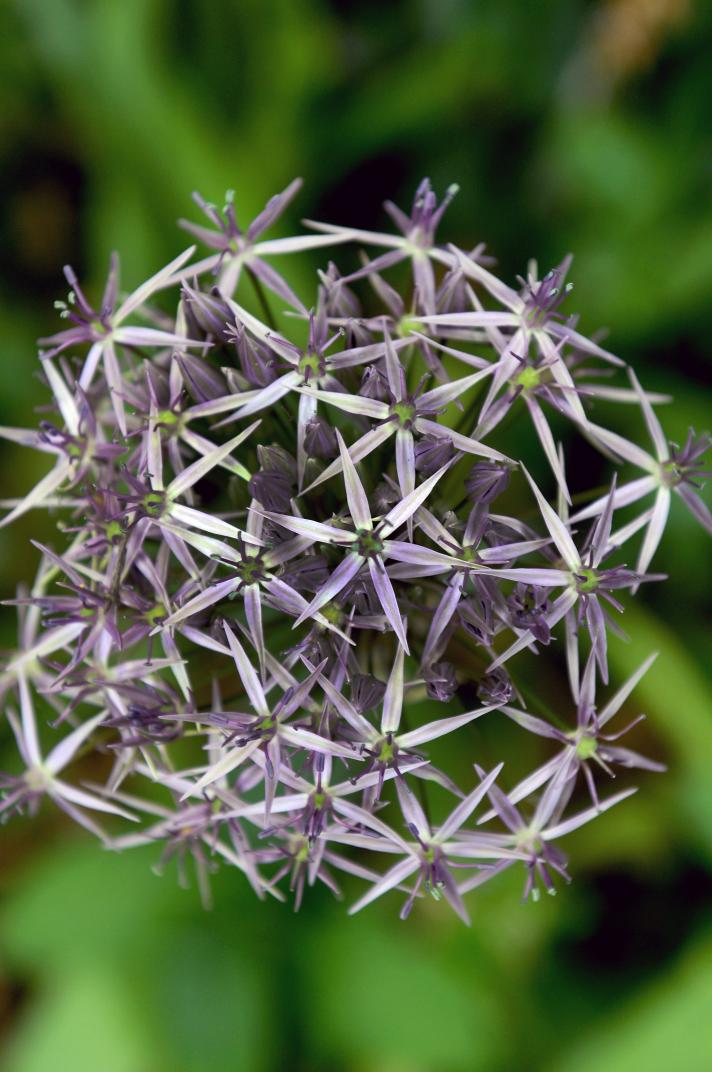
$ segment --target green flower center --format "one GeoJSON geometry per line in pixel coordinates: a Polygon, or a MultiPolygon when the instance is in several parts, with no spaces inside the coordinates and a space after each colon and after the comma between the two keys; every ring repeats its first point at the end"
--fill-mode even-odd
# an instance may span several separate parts
{"type": "Polygon", "coordinates": [[[318,354],[307,353],[302,356],[298,363],[298,370],[306,382],[319,377],[324,374],[324,363],[322,358],[318,354]]]}
{"type": "Polygon", "coordinates": [[[390,415],[395,416],[398,426],[404,429],[410,429],[417,415],[416,408],[413,404],[406,402],[396,402],[390,408],[390,415]]]}
{"type": "Polygon", "coordinates": [[[107,523],[104,528],[107,540],[112,543],[115,543],[123,537],[124,531],[119,521],[113,520],[107,523]]]}
{"type": "Polygon", "coordinates": [[[400,337],[406,337],[416,331],[421,333],[425,333],[425,326],[421,321],[416,318],[408,316],[404,316],[398,324],[397,330],[400,337]]]}
{"type": "Polygon", "coordinates": [[[587,736],[583,736],[577,743],[575,748],[577,756],[582,760],[586,760],[592,757],[597,752],[597,740],[593,737],[587,736]]]}
{"type": "Polygon", "coordinates": [[[596,570],[589,568],[581,568],[575,573],[576,586],[579,593],[590,593],[596,590],[598,586],[599,580],[596,570]]]}
{"type": "Polygon", "coordinates": [[[100,319],[96,319],[90,322],[90,327],[94,333],[100,336],[110,334],[110,330],[100,319]]]}
{"type": "Polygon", "coordinates": [[[337,603],[331,602],[322,607],[320,613],[330,624],[338,624],[342,617],[342,608],[337,603]]]}
{"type": "Polygon", "coordinates": [[[166,409],[158,412],[157,417],[157,424],[167,428],[175,429],[178,424],[180,419],[179,415],[170,410],[166,409]]]}
{"type": "Polygon", "coordinates": [[[683,481],[685,476],[684,471],[680,465],[672,460],[659,465],[659,476],[662,485],[668,488],[672,488],[678,485],[683,481]]]}
{"type": "Polygon", "coordinates": [[[148,624],[155,625],[161,622],[168,617],[168,610],[163,604],[157,604],[144,613],[144,618],[148,624]]]}
{"type": "Polygon", "coordinates": [[[303,864],[308,862],[309,858],[309,848],[308,844],[306,841],[295,851],[294,856],[295,862],[298,864],[303,864]]]}
{"type": "Polygon", "coordinates": [[[260,556],[243,559],[239,564],[236,569],[237,574],[241,582],[245,585],[250,585],[258,582],[263,579],[264,574],[262,560],[260,556]]]}
{"type": "Polygon", "coordinates": [[[142,502],[145,511],[149,516],[157,518],[162,516],[165,509],[165,497],[163,493],[159,492],[150,492],[144,498],[142,502]]]}
{"type": "Polygon", "coordinates": [[[397,746],[392,738],[384,738],[380,744],[380,748],[377,757],[378,763],[389,764],[395,759],[397,752],[397,746]]]}
{"type": "Polygon", "coordinates": [[[515,385],[520,386],[525,390],[529,390],[533,389],[539,385],[541,377],[541,373],[538,369],[531,367],[526,367],[515,377],[514,381],[515,385]]]}
{"type": "Polygon", "coordinates": [[[71,460],[80,460],[84,454],[85,449],[85,445],[77,442],[69,441],[65,447],[66,453],[71,460]]]}
{"type": "Polygon", "coordinates": [[[383,549],[383,543],[375,533],[371,530],[359,530],[353,546],[355,551],[363,558],[373,557],[382,553],[383,549]]]}

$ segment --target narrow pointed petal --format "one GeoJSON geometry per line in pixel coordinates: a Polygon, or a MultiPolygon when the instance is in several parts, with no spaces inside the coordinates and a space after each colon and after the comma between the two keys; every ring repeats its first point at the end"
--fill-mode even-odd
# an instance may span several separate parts
{"type": "Polygon", "coordinates": [[[115,325],[121,324],[127,317],[141,307],[152,294],[166,286],[172,285],[172,276],[181,269],[195,252],[196,246],[190,246],[168,264],[162,268],[142,284],[126,298],[114,314],[113,321],[115,325]]]}
{"type": "MultiPolygon", "coordinates": [[[[397,430],[394,422],[386,422],[370,430],[349,447],[349,455],[354,463],[359,462],[383,443],[397,430]]],[[[306,490],[307,493],[342,471],[342,460],[340,456],[329,464],[319,477],[313,481],[306,490]]]]}
{"type": "MultiPolygon", "coordinates": [[[[442,572],[449,571],[458,565],[464,565],[465,563],[449,555],[424,546],[406,541],[388,539],[383,541],[383,551],[382,555],[384,559],[392,559],[405,565],[410,564],[414,566],[431,568],[436,572],[442,572]]],[[[393,577],[393,572],[389,567],[389,572],[393,577]]]]}
{"type": "Polygon", "coordinates": [[[497,708],[498,705],[488,705],[461,714],[433,721],[417,729],[398,736],[397,741],[400,748],[408,750],[429,742],[452,732],[497,708]]]}
{"type": "MultiPolygon", "coordinates": [[[[562,760],[562,752],[548,760],[533,772],[527,776],[512,790],[507,795],[512,804],[516,804],[525,799],[550,781],[561,768],[562,760]]],[[[492,820],[497,814],[496,809],[492,808],[478,820],[477,825],[479,826],[492,820]]]]}
{"type": "Polygon", "coordinates": [[[250,637],[257,653],[261,671],[264,675],[265,661],[265,648],[262,621],[261,596],[259,584],[246,585],[243,594],[245,611],[250,637]]]}
{"type": "Polygon", "coordinates": [[[484,457],[494,461],[507,462],[512,461],[500,452],[470,437],[464,435],[432,420],[420,417],[415,422],[416,429],[424,434],[429,434],[450,439],[456,450],[484,457]]]}
{"type": "Polygon", "coordinates": [[[551,536],[567,566],[573,571],[581,568],[581,560],[579,552],[565,524],[544,498],[540,491],[527,470],[522,463],[522,468],[529,483],[534,493],[545,523],[551,536]]]}
{"type": "MultiPolygon", "coordinates": [[[[398,235],[389,235],[383,233],[329,224],[305,218],[302,223],[307,226],[326,234],[342,237],[344,241],[354,241],[394,248],[402,248],[406,242],[405,237],[398,235]]],[[[403,255],[405,260],[406,254],[404,250],[403,255]]]]}
{"type": "Polygon", "coordinates": [[[178,522],[178,526],[188,526],[213,535],[230,537],[235,539],[241,536],[248,542],[253,542],[239,528],[217,516],[173,501],[169,506],[168,515],[171,521],[178,522]]]}
{"type": "Polygon", "coordinates": [[[656,660],[658,653],[654,652],[646,659],[600,711],[597,719],[600,726],[604,726],[618,712],[634,689],[656,660]]]}
{"type": "Polygon", "coordinates": [[[669,457],[669,449],[667,439],[660,423],[647,396],[643,390],[633,369],[629,367],[627,371],[642,410],[648,431],[655,450],[657,460],[662,463],[667,461],[669,457]]]}
{"type": "Polygon", "coordinates": [[[405,523],[427,499],[430,494],[444,474],[450,467],[450,462],[441,468],[404,498],[383,517],[380,526],[380,532],[385,537],[405,523]]]}
{"type": "Polygon", "coordinates": [[[421,398],[420,403],[430,409],[440,409],[452,403],[473,386],[492,373],[494,366],[488,367],[470,375],[440,386],[425,393],[421,398]]]}
{"type": "Polygon", "coordinates": [[[707,506],[692,488],[681,484],[675,489],[693,516],[704,529],[712,535],[712,514],[707,506]]]}
{"type": "Polygon", "coordinates": [[[254,710],[262,717],[270,717],[270,712],[264,690],[254,669],[242,645],[229,625],[225,621],[224,629],[235,664],[246,693],[254,710]]]}
{"type": "Polygon", "coordinates": [[[541,831],[540,836],[544,841],[552,841],[569,833],[585,824],[637,792],[637,786],[623,791],[588,809],[547,829],[541,831]]]}
{"type": "MultiPolygon", "coordinates": [[[[658,484],[654,476],[645,476],[616,487],[613,497],[614,509],[619,509],[635,502],[657,488],[658,484]]],[[[570,519],[570,523],[575,524],[580,521],[587,520],[596,516],[602,512],[608,501],[608,494],[598,498],[587,506],[573,513],[570,519]]]]}
{"type": "Polygon", "coordinates": [[[389,415],[389,407],[383,402],[363,396],[356,396],[338,392],[321,391],[307,387],[298,387],[298,391],[326,404],[332,405],[344,412],[377,420],[386,420],[389,415]]]}
{"type": "Polygon", "coordinates": [[[336,526],[299,517],[268,511],[263,514],[272,521],[294,533],[309,540],[313,543],[335,544],[337,545],[351,543],[355,540],[353,532],[346,529],[341,529],[336,526]]]}
{"type": "Polygon", "coordinates": [[[113,339],[109,336],[104,344],[103,358],[107,384],[110,393],[113,410],[122,435],[126,437],[127,427],[124,400],[122,392],[123,388],[121,370],[116,355],[113,339]]]}
{"type": "Polygon", "coordinates": [[[230,308],[241,323],[254,335],[291,364],[295,364],[295,347],[228,296],[227,301],[230,308]]]}
{"type": "Polygon", "coordinates": [[[37,484],[5,517],[0,520],[0,529],[32,509],[42,506],[63,483],[68,478],[71,467],[68,461],[63,459],[44,477],[37,484]]]}
{"type": "MultiPolygon", "coordinates": [[[[374,735],[374,729],[365,717],[361,715],[346,697],[323,675],[319,680],[322,688],[327,698],[337,712],[359,735],[363,741],[369,741],[374,735]]],[[[307,663],[307,667],[311,666],[307,663]]]]}
{"type": "Polygon", "coordinates": [[[47,793],[57,801],[64,800],[83,808],[87,808],[109,814],[114,814],[135,822],[137,817],[106,799],[89,793],[74,786],[57,779],[53,779],[48,788],[47,793]]]}
{"type": "Polygon", "coordinates": [[[459,604],[466,576],[464,572],[459,572],[450,579],[441,597],[435,613],[432,617],[423,652],[422,661],[425,665],[434,660],[437,655],[439,643],[459,604]]]}
{"type": "Polygon", "coordinates": [[[306,307],[281,275],[270,265],[256,256],[251,256],[247,263],[248,270],[253,272],[256,277],[271,291],[284,301],[290,307],[304,314],[307,312],[306,307]]]}
{"type": "Polygon", "coordinates": [[[370,575],[379,601],[386,616],[398,638],[401,645],[408,655],[409,649],[404,625],[396,595],[382,559],[378,558],[369,558],[368,563],[370,575]]]}
{"type": "Polygon", "coordinates": [[[340,593],[356,575],[365,561],[360,555],[351,552],[338,566],[327,581],[304,610],[294,624],[298,625],[306,619],[313,616],[340,593]]]}
{"type": "Polygon", "coordinates": [[[400,644],[397,649],[383,700],[382,711],[381,728],[382,734],[396,733],[400,724],[404,692],[404,649],[400,644]]]}
{"type": "Polygon", "coordinates": [[[343,471],[344,482],[350,515],[357,529],[366,530],[371,530],[373,526],[369,504],[365,491],[341,434],[338,430],[336,432],[343,471]]]}
{"type": "MultiPolygon", "coordinates": [[[[162,628],[170,628],[199,613],[235,592],[237,583],[233,577],[210,586],[196,596],[189,600],[181,607],[166,619],[162,628]]],[[[160,626],[156,631],[160,631],[160,626]]]]}
{"type": "Polygon", "coordinates": [[[300,374],[296,371],[285,374],[255,393],[253,397],[245,403],[230,417],[218,423],[217,428],[229,423],[250,416],[272,406],[296,388],[300,381],[300,374]]]}
{"type": "Polygon", "coordinates": [[[305,447],[305,437],[308,425],[311,419],[315,417],[317,412],[317,400],[311,395],[300,393],[299,400],[297,431],[297,481],[299,490],[303,487],[305,471],[307,460],[307,453],[305,447]]]}
{"type": "Polygon", "coordinates": [[[39,745],[35,711],[29,687],[24,673],[18,673],[18,679],[22,733],[22,738],[24,745],[25,759],[29,766],[39,766],[42,761],[39,745]]]}
{"type": "Polygon", "coordinates": [[[168,498],[176,498],[181,495],[206,475],[236,449],[255,428],[259,425],[261,421],[257,421],[224,444],[213,449],[210,453],[199,458],[179,474],[169,485],[167,489],[168,498]]]}
{"type": "Polygon", "coordinates": [[[475,788],[472,792],[460,802],[438,830],[437,835],[438,841],[445,841],[452,837],[464,825],[491,787],[503,768],[504,764],[500,762],[475,788]]]}
{"type": "Polygon", "coordinates": [[[73,436],[79,432],[80,417],[77,405],[63,377],[49,358],[43,358],[42,367],[67,429],[73,436]]]}
{"type": "Polygon", "coordinates": [[[163,456],[160,430],[157,425],[158,419],[157,408],[154,400],[152,400],[148,425],[146,449],[147,457],[147,474],[153,491],[164,491],[163,472],[163,456]]]}
{"type": "Polygon", "coordinates": [[[261,256],[285,254],[307,250],[325,248],[351,241],[350,235],[328,234],[330,235],[306,235],[296,236],[279,239],[266,240],[255,244],[253,248],[255,254],[261,256]]]}
{"type": "Polygon", "coordinates": [[[407,878],[419,869],[419,861],[414,856],[408,856],[395,865],[349,908],[348,914],[353,915],[389,891],[397,887],[407,878]]]}
{"type": "Polygon", "coordinates": [[[56,745],[47,756],[44,766],[52,775],[58,774],[69,763],[80,747],[91,735],[106,719],[106,712],[102,711],[94,717],[79,725],[56,745]]]}
{"type": "Polygon", "coordinates": [[[536,431],[550,466],[566,502],[571,506],[571,497],[568,489],[564,472],[556,448],[551,430],[544,414],[535,398],[528,396],[526,402],[536,431]]]}
{"type": "Polygon", "coordinates": [[[191,795],[197,795],[214,782],[225,777],[248,759],[260,746],[260,740],[256,739],[242,746],[230,749],[214,764],[205,772],[194,786],[184,794],[183,799],[191,795]]]}
{"type": "Polygon", "coordinates": [[[648,524],[637,562],[636,569],[639,574],[645,573],[661,541],[667,522],[671,501],[671,493],[668,488],[662,487],[658,490],[649,524],[648,524]]]}
{"type": "Polygon", "coordinates": [[[656,459],[636,445],[618,434],[589,421],[585,427],[589,437],[599,442],[622,460],[627,461],[656,477],[658,470],[658,463],[656,459]]]}
{"type": "MultiPolygon", "coordinates": [[[[183,441],[200,455],[207,456],[217,449],[216,444],[201,435],[197,434],[188,427],[184,427],[180,434],[183,441]]],[[[245,466],[228,455],[216,464],[219,468],[223,468],[246,481],[250,480],[251,474],[245,466]]],[[[259,422],[245,430],[243,434],[247,437],[259,422]]]]}
{"type": "Polygon", "coordinates": [[[401,493],[404,498],[414,491],[416,477],[414,441],[412,433],[407,430],[399,429],[396,434],[396,467],[401,493]]]}
{"type": "Polygon", "coordinates": [[[560,733],[553,727],[542,719],[508,705],[500,707],[501,712],[506,715],[516,723],[529,732],[548,738],[556,740],[560,740],[560,733]]]}
{"type": "Polygon", "coordinates": [[[309,730],[290,726],[281,726],[279,732],[280,736],[291,745],[311,751],[330,755],[346,759],[356,760],[360,758],[356,751],[351,747],[331,740],[309,730]]]}

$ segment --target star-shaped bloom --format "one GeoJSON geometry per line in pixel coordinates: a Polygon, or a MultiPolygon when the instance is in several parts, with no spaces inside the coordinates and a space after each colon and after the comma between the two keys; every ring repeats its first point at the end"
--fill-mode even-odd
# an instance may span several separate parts
{"type": "Polygon", "coordinates": [[[268,895],[282,902],[284,897],[273,883],[262,876],[239,823],[233,813],[240,799],[220,781],[215,783],[196,801],[185,800],[192,795],[193,783],[187,777],[138,763],[135,770],[136,774],[164,787],[172,795],[171,807],[151,799],[114,789],[111,797],[135,811],[147,813],[155,819],[150,826],[138,831],[111,838],[109,847],[117,851],[153,844],[164,844],[157,870],[160,875],[169,861],[176,858],[181,886],[187,886],[185,859],[191,858],[195,868],[202,903],[205,908],[211,908],[210,873],[215,870],[218,860],[236,868],[246,877],[256,895],[262,900],[268,895]]]}
{"type": "MultiPolygon", "coordinates": [[[[576,694],[574,666],[577,659],[575,644],[577,619],[570,614],[579,603],[579,620],[585,621],[603,681],[608,681],[607,654],[607,630],[603,602],[620,611],[624,609],[610,593],[619,589],[634,588],[643,581],[661,579],[655,575],[640,574],[623,566],[605,567],[602,560],[618,545],[610,539],[614,505],[615,483],[607,498],[606,506],[594,525],[584,553],[578,549],[567,524],[545,499],[526,469],[521,466],[535,495],[543,519],[564,566],[564,570],[528,570],[524,568],[499,571],[501,576],[543,586],[559,587],[564,578],[564,589],[545,616],[549,629],[566,616],[568,621],[567,654],[571,679],[576,694]]],[[[512,645],[491,664],[490,670],[499,666],[534,641],[532,629],[525,629],[512,645]]]]}
{"type": "Polygon", "coordinates": [[[126,448],[120,444],[107,442],[102,426],[96,419],[94,412],[82,388],[77,386],[75,392],[70,391],[65,379],[49,358],[43,357],[43,370],[55,403],[64,422],[64,428],[60,429],[48,420],[43,421],[39,431],[7,427],[0,428],[0,437],[56,456],[55,465],[22,500],[14,504],[10,511],[0,522],[0,527],[7,525],[31,509],[56,506],[55,493],[74,486],[103,463],[111,461],[123,455],[126,448]]]}
{"type": "MultiPolygon", "coordinates": [[[[562,748],[557,754],[520,782],[508,795],[511,803],[517,803],[546,784],[565,767],[572,779],[580,772],[584,775],[594,806],[600,805],[594,777],[596,767],[611,777],[615,776],[612,767],[636,768],[654,771],[665,771],[664,765],[614,743],[642,720],[644,715],[639,716],[621,730],[612,734],[604,732],[604,728],[618,712],[657,657],[657,653],[650,655],[598,712],[595,701],[595,652],[591,651],[582,679],[578,702],[576,706],[576,727],[572,730],[564,730],[525,711],[508,705],[501,706],[500,710],[518,724],[528,731],[561,744],[562,748]]],[[[480,821],[484,822],[495,813],[491,812],[480,821]]]]}
{"type": "MultiPolygon", "coordinates": [[[[262,670],[265,664],[265,646],[262,619],[262,601],[294,618],[304,616],[308,601],[278,574],[279,570],[311,545],[311,538],[301,535],[265,550],[262,536],[264,517],[254,499],[248,510],[245,532],[238,535],[237,547],[201,536],[191,537],[187,530],[181,530],[181,536],[209,556],[224,563],[231,571],[229,577],[204,586],[202,590],[184,602],[157,625],[154,631],[170,630],[225,599],[232,599],[239,595],[243,601],[251,640],[257,652],[262,670]]],[[[317,613],[313,615],[321,626],[340,635],[344,635],[337,625],[317,613]]]]}
{"type": "MultiPolygon", "coordinates": [[[[487,790],[493,810],[508,830],[508,835],[490,835],[504,847],[517,851],[525,856],[526,879],[523,899],[539,900],[542,885],[548,894],[555,895],[556,891],[553,875],[557,874],[566,881],[570,881],[567,871],[567,859],[554,842],[584,825],[637,792],[635,787],[624,790],[605,800],[565,819],[561,817],[572,793],[574,782],[567,766],[561,766],[546,787],[537,804],[531,819],[527,820],[505,792],[492,782],[487,790]]],[[[478,835],[464,833],[463,840],[471,836],[476,844],[478,835]]],[[[461,892],[467,892],[468,882],[459,887],[461,892]]],[[[484,779],[485,772],[476,767],[480,778],[484,779]]]]}
{"type": "MultiPolygon", "coordinates": [[[[548,544],[548,540],[539,538],[484,544],[484,535],[493,522],[486,508],[476,507],[471,510],[460,540],[423,505],[417,515],[418,525],[441,549],[458,560],[449,579],[431,619],[422,657],[422,664],[427,665],[437,658],[447,629],[467,589],[468,581],[475,585],[481,584],[484,576],[490,579],[484,582],[491,585],[493,580],[491,574],[484,574],[478,577],[478,566],[505,565],[548,544]],[[470,561],[470,570],[458,564],[470,561]]],[[[497,598],[497,590],[490,587],[483,596],[488,602],[497,598]]],[[[506,519],[497,517],[496,522],[508,527],[506,519]]]]}
{"type": "MultiPolygon", "coordinates": [[[[402,494],[406,496],[414,489],[416,472],[416,433],[446,442],[455,450],[501,462],[509,460],[498,451],[481,442],[463,435],[432,418],[491,373],[489,369],[483,369],[471,375],[424,392],[420,388],[411,394],[407,391],[404,371],[399,361],[393,342],[386,335],[385,346],[385,360],[390,401],[386,402],[364,396],[304,387],[297,388],[301,394],[333,406],[344,412],[380,422],[357,440],[348,450],[353,461],[361,461],[391,437],[395,436],[396,469],[402,494]]],[[[340,457],[331,462],[307,490],[318,486],[341,471],[343,462],[340,457]]]]}
{"type": "Polygon", "coordinates": [[[222,212],[214,205],[204,200],[197,192],[193,194],[193,200],[212,224],[214,229],[180,219],[179,224],[205,245],[217,252],[183,271],[174,273],[172,282],[209,271],[217,274],[217,286],[223,296],[232,298],[243,270],[247,269],[266,287],[293,308],[305,312],[303,304],[281,275],[263,258],[267,256],[287,254],[336,245],[346,240],[337,236],[312,234],[279,239],[259,240],[261,235],[277,221],[301,188],[302,179],[294,179],[281,193],[272,197],[265,207],[244,231],[239,227],[234,206],[234,190],[227,191],[222,212]]]}
{"type": "Polygon", "coordinates": [[[394,235],[326,224],[309,220],[303,221],[310,227],[345,241],[357,241],[383,247],[391,250],[368,263],[366,267],[344,278],[344,282],[351,282],[363,276],[382,271],[406,260],[411,260],[414,281],[420,303],[425,311],[434,312],[436,283],[431,260],[450,265],[454,259],[435,243],[435,234],[444,213],[458,190],[457,184],[451,185],[439,205],[430,184],[430,180],[426,178],[421,182],[416,191],[410,217],[390,201],[385,202],[384,207],[402,234],[394,235]]]}
{"type": "MultiPolygon", "coordinates": [[[[236,393],[199,404],[188,410],[192,417],[207,417],[229,412],[230,416],[221,421],[220,425],[253,415],[273,406],[292,391],[301,390],[297,426],[297,462],[299,483],[301,488],[307,457],[305,439],[310,421],[316,416],[318,399],[306,387],[323,387],[330,398],[333,389],[340,387],[336,375],[344,370],[371,363],[384,355],[386,348],[385,340],[332,353],[328,352],[343,331],[330,334],[324,312],[323,301],[319,301],[316,314],[311,314],[309,320],[309,340],[306,348],[302,349],[271,330],[257,318],[233,301],[229,302],[239,324],[247,329],[271,351],[288,370],[261,388],[236,393]]],[[[401,339],[392,344],[396,348],[407,345],[407,339],[401,339]]]]}
{"type": "MultiPolygon", "coordinates": [[[[350,728],[361,751],[371,759],[367,768],[376,770],[379,794],[383,779],[389,770],[401,771],[402,766],[420,758],[420,754],[414,750],[429,742],[452,732],[497,708],[498,704],[487,705],[453,716],[435,720],[411,730],[401,730],[401,723],[405,689],[404,674],[404,648],[398,645],[381,705],[381,713],[378,727],[374,726],[344,693],[322,675],[318,679],[327,699],[337,713],[350,728]]],[[[410,770],[417,776],[429,777],[431,772],[424,768],[410,770]]],[[[308,669],[315,669],[305,660],[308,669]]]]}
{"type": "Polygon", "coordinates": [[[162,288],[190,258],[196,249],[193,245],[143,283],[117,306],[118,278],[118,258],[113,255],[100,309],[96,310],[91,306],[80,287],[75,272],[68,266],[63,270],[71,289],[67,303],[59,303],[60,315],[71,322],[74,326],[39,341],[52,346],[46,356],[52,356],[70,347],[82,344],[90,345],[78,383],[85,391],[92,385],[99,364],[103,363],[105,377],[117,422],[122,433],[126,435],[127,430],[121,369],[115,349],[117,345],[127,347],[174,347],[205,346],[202,342],[188,339],[179,334],[150,327],[129,326],[126,321],[144,306],[151,296],[162,288]]]}
{"type": "Polygon", "coordinates": [[[82,746],[106,718],[106,710],[81,723],[53,747],[45,757],[41,754],[35,709],[30,689],[24,673],[20,671],[17,677],[20,707],[20,719],[12,709],[8,707],[7,716],[15,737],[19,753],[27,769],[19,776],[0,774],[0,784],[4,795],[0,803],[0,815],[14,809],[35,811],[43,797],[48,797],[73,819],[88,830],[105,840],[105,833],[84,810],[87,809],[134,819],[131,813],[103,798],[73,785],[58,776],[74,758],[82,746]]]}
{"type": "Polygon", "coordinates": [[[373,519],[366,493],[350,454],[341,436],[337,431],[343,476],[351,523],[349,528],[267,511],[266,516],[279,525],[314,542],[348,548],[347,554],[296,621],[295,625],[319,611],[353,581],[365,565],[384,614],[407,653],[408,649],[406,634],[395,593],[384,560],[390,558],[415,566],[450,568],[451,560],[442,553],[404,541],[390,539],[391,534],[407,521],[427,498],[448,467],[443,467],[407,495],[395,506],[378,520],[373,519]]]}
{"type": "Polygon", "coordinates": [[[457,835],[490,789],[503,767],[502,763],[491,771],[453,810],[443,823],[433,829],[418,801],[401,780],[396,783],[400,807],[413,840],[405,840],[379,819],[360,809],[352,808],[352,820],[379,834],[386,844],[381,850],[396,852],[403,857],[380,878],[349,910],[349,915],[355,913],[415,875],[416,881],[401,911],[401,919],[407,918],[416,897],[423,891],[438,900],[443,896],[464,923],[470,924],[469,916],[459,893],[453,870],[464,867],[477,867],[480,861],[518,859],[518,851],[488,844],[487,839],[471,836],[469,842],[461,841],[457,835]]]}
{"type": "Polygon", "coordinates": [[[237,714],[232,718],[222,712],[217,718],[211,713],[185,716],[190,721],[204,721],[228,730],[229,739],[236,739],[236,746],[226,749],[224,755],[210,766],[191,789],[191,793],[197,793],[242,765],[260,748],[267,758],[264,805],[265,817],[269,816],[278,782],[285,749],[304,749],[352,760],[359,758],[353,748],[339,743],[305,728],[289,724],[286,720],[301,710],[304,702],[323,667],[319,667],[295,689],[285,694],[281,702],[270,706],[263,686],[242,645],[226,622],[224,628],[237,672],[254,713],[237,714]]]}
{"type": "MultiPolygon", "coordinates": [[[[700,481],[709,475],[712,471],[703,467],[702,458],[709,452],[712,441],[708,434],[696,435],[691,428],[683,448],[676,447],[668,441],[648,397],[642,389],[634,371],[628,371],[638,398],[655,452],[650,454],[618,434],[597,425],[593,426],[594,433],[601,443],[621,459],[643,470],[647,475],[621,485],[614,494],[613,505],[617,509],[631,504],[654,492],[655,498],[636,566],[639,573],[646,571],[658,547],[667,523],[673,492],[679,496],[696,519],[708,532],[712,534],[712,514],[699,495],[700,481]]],[[[600,498],[572,515],[572,523],[598,516],[605,508],[605,498],[600,498]]]]}

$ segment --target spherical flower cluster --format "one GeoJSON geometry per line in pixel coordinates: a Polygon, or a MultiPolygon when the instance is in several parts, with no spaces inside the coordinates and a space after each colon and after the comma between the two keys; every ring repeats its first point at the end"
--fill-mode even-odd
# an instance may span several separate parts
{"type": "Polygon", "coordinates": [[[691,434],[682,448],[668,443],[653,407],[669,399],[646,392],[625,362],[580,333],[566,312],[568,259],[540,279],[534,266],[516,289],[497,279],[483,250],[437,244],[436,231],[455,187],[438,203],[427,179],[416,192],[411,215],[387,203],[398,235],[311,223],[311,233],[283,240],[262,238],[300,187],[295,181],[242,231],[230,195],[222,211],[195,196],[208,225],[183,224],[211,253],[196,262],[192,246],[127,297],[120,294],[116,257],[99,307],[92,306],[69,268],[69,299],[57,305],[66,328],[42,341],[41,365],[50,400],[38,430],[3,428],[2,436],[51,456],[54,466],[22,500],[9,503],[2,525],[38,507],[57,519],[58,546],[37,545],[41,556],[35,584],[19,592],[20,640],[0,675],[5,716],[17,743],[18,764],[0,778],[4,818],[51,801],[114,850],[158,842],[162,860],[192,861],[206,902],[210,871],[221,863],[239,869],[259,897],[300,900],[317,881],[339,893],[339,871],[364,883],[352,913],[394,889],[402,892],[402,917],[424,896],[443,898],[467,922],[466,893],[509,867],[523,868],[527,897],[569,878],[561,840],[635,791],[603,788],[617,767],[662,768],[618,742],[625,731],[611,723],[654,658],[608,696],[607,638],[622,608],[618,596],[660,576],[649,572],[675,493],[710,532],[712,517],[697,493],[709,437],[691,434]],[[502,763],[484,770],[479,742],[493,720],[506,720],[545,740],[546,762],[512,786],[502,763]],[[517,655],[561,648],[572,695],[552,720],[536,712],[536,692],[519,679],[517,655]],[[319,273],[313,305],[308,307],[271,263],[276,256],[350,245],[360,250],[360,268],[343,275],[332,261],[319,273]],[[611,466],[607,493],[569,490],[565,455],[550,425],[551,414],[611,466]],[[622,403],[641,411],[653,447],[648,451],[591,419],[603,403],[622,403]],[[517,414],[530,419],[539,446],[526,461],[506,455],[503,430],[517,414]],[[472,775],[462,788],[431,760],[431,743],[448,736],[472,775]],[[550,470],[555,506],[529,473],[550,470]],[[622,463],[640,471],[621,483],[615,477],[622,463]],[[506,506],[517,487],[524,512],[506,506]]]}

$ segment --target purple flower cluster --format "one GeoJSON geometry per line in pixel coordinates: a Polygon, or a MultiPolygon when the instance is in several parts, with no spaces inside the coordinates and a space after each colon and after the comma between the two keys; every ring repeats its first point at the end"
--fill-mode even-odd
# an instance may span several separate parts
{"type": "Polygon", "coordinates": [[[524,868],[526,896],[569,879],[560,840],[636,791],[601,792],[616,767],[663,768],[617,742],[626,731],[608,726],[651,663],[652,655],[615,694],[598,702],[595,688],[608,685],[607,637],[617,626],[620,594],[661,576],[649,572],[675,492],[710,532],[712,517],[697,493],[710,438],[692,433],[682,448],[668,443],[653,407],[669,399],[645,391],[624,362],[579,332],[566,312],[568,260],[540,279],[534,266],[515,290],[493,275],[483,250],[437,244],[436,231],[455,187],[438,203],[427,179],[416,192],[411,215],[388,203],[398,235],[309,223],[313,233],[274,241],[261,237],[300,188],[295,181],[242,231],[230,194],[222,211],[195,196],[208,225],[183,224],[211,253],[196,262],[192,246],[127,297],[120,295],[116,257],[99,308],[93,307],[68,268],[69,299],[57,305],[67,327],[42,342],[41,365],[50,400],[38,430],[1,428],[4,437],[52,456],[53,468],[21,501],[11,502],[0,526],[37,507],[57,518],[60,547],[37,544],[41,558],[34,586],[18,592],[19,644],[0,673],[5,715],[17,742],[18,768],[0,776],[2,815],[35,810],[46,796],[114,850],[159,841],[163,860],[193,861],[205,901],[210,871],[221,863],[240,869],[259,897],[301,896],[319,880],[338,894],[338,871],[366,884],[353,912],[393,889],[405,895],[402,916],[424,895],[445,900],[466,921],[465,893],[507,868],[524,868]],[[545,742],[550,758],[510,788],[502,763],[486,771],[469,725],[508,719],[545,742]],[[531,711],[533,691],[515,675],[516,655],[560,644],[572,695],[552,720],[531,711]],[[550,425],[551,415],[609,462],[642,470],[600,495],[569,486],[563,450],[550,425]],[[357,244],[361,267],[343,275],[332,261],[318,275],[314,305],[305,305],[271,262],[276,256],[357,244]],[[522,460],[506,455],[505,417],[530,418],[539,445],[530,466],[550,469],[556,505],[543,494],[522,460]],[[652,454],[591,419],[604,402],[639,408],[652,442],[652,454]],[[430,743],[453,734],[472,774],[464,789],[432,761],[430,743]],[[634,567],[620,560],[636,537],[640,545],[634,567]],[[278,331],[270,308],[276,299],[282,316],[278,331]]]}

